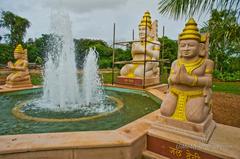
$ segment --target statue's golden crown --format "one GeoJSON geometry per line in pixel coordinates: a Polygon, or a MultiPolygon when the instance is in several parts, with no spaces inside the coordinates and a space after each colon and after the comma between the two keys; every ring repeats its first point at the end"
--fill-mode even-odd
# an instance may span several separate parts
{"type": "Polygon", "coordinates": [[[152,28],[152,24],[150,12],[148,11],[147,10],[144,14],[144,15],[139,25],[139,27],[144,26],[146,26],[150,28],[151,29],[152,28]]]}
{"type": "Polygon", "coordinates": [[[24,52],[23,48],[21,44],[18,44],[14,51],[15,53],[19,53],[24,54],[24,52]]]}
{"type": "Polygon", "coordinates": [[[197,24],[193,18],[192,19],[191,17],[185,25],[185,29],[184,27],[183,31],[179,36],[179,40],[194,39],[200,42],[201,40],[201,34],[199,33],[199,29],[197,28],[197,24]]]}

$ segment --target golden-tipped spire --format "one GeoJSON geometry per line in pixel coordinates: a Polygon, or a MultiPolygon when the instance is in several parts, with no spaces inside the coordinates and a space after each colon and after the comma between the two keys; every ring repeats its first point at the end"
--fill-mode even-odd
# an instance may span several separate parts
{"type": "Polygon", "coordinates": [[[147,26],[151,29],[152,28],[152,24],[150,12],[148,11],[147,10],[144,14],[144,15],[139,25],[139,27],[142,26],[147,26]]]}
{"type": "Polygon", "coordinates": [[[19,53],[24,54],[24,52],[23,48],[21,44],[18,44],[14,51],[15,53],[19,53]]]}
{"type": "Polygon", "coordinates": [[[197,24],[193,18],[190,18],[186,24],[185,25],[185,29],[184,27],[183,31],[179,36],[179,40],[192,39],[194,39],[200,42],[201,38],[201,36],[199,32],[199,29],[197,28],[197,24]]]}

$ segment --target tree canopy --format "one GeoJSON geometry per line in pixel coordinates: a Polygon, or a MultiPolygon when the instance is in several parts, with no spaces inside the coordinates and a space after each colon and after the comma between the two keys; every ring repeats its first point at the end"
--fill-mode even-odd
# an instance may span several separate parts
{"type": "Polygon", "coordinates": [[[210,18],[203,28],[202,27],[201,32],[209,32],[210,34],[210,48],[209,50],[210,54],[210,58],[214,60],[215,62],[215,69],[219,70],[223,72],[224,71],[232,72],[238,70],[236,69],[240,70],[239,64],[236,63],[240,63],[240,30],[240,25],[238,24],[235,11],[225,11],[227,10],[221,11],[213,10],[210,18]]]}
{"type": "Polygon", "coordinates": [[[10,45],[15,46],[17,45],[15,44],[21,44],[23,43],[23,39],[26,33],[27,28],[31,27],[30,26],[30,22],[26,19],[15,14],[9,11],[2,11],[1,15],[0,26],[1,27],[7,28],[10,32],[10,34],[8,34],[4,35],[5,39],[9,42],[10,45]]]}
{"type": "Polygon", "coordinates": [[[160,13],[165,15],[169,15],[170,17],[174,17],[174,19],[176,19],[184,17],[190,17],[196,14],[202,13],[201,14],[201,15],[205,12],[209,12],[214,9],[225,10],[233,10],[237,12],[238,16],[240,15],[240,0],[159,0],[159,8],[158,8],[160,13]]]}

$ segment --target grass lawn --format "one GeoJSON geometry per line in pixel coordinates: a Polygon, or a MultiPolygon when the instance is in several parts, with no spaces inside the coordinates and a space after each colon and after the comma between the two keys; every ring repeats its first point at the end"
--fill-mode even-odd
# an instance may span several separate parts
{"type": "Polygon", "coordinates": [[[42,85],[43,83],[43,79],[42,75],[38,74],[31,74],[31,80],[33,85],[42,85]]]}
{"type": "Polygon", "coordinates": [[[236,94],[240,95],[240,82],[215,82],[213,83],[213,87],[212,87],[214,92],[223,92],[236,94]]]}

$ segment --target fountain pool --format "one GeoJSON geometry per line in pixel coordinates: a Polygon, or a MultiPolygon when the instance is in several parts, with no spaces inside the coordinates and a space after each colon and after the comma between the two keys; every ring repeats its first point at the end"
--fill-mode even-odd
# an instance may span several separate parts
{"type": "Polygon", "coordinates": [[[18,110],[31,118],[22,118],[18,116],[14,112],[15,108],[25,102],[32,101],[32,100],[41,98],[43,91],[42,89],[28,90],[10,93],[1,94],[0,99],[0,104],[1,108],[0,115],[0,135],[21,134],[38,133],[61,132],[83,131],[94,130],[109,130],[116,129],[145,115],[159,108],[161,101],[155,97],[144,91],[136,90],[132,90],[120,88],[110,87],[105,87],[104,90],[107,96],[110,96],[109,101],[109,105],[113,107],[109,112],[101,112],[89,114],[84,114],[81,112],[75,110],[73,111],[61,111],[57,112],[51,111],[45,111],[44,109],[30,110],[22,108],[18,110]],[[41,119],[43,118],[47,121],[42,120],[38,121],[39,117],[41,119]],[[122,106],[118,106],[122,104],[122,106]],[[53,120],[58,119],[60,120],[53,120]]]}

